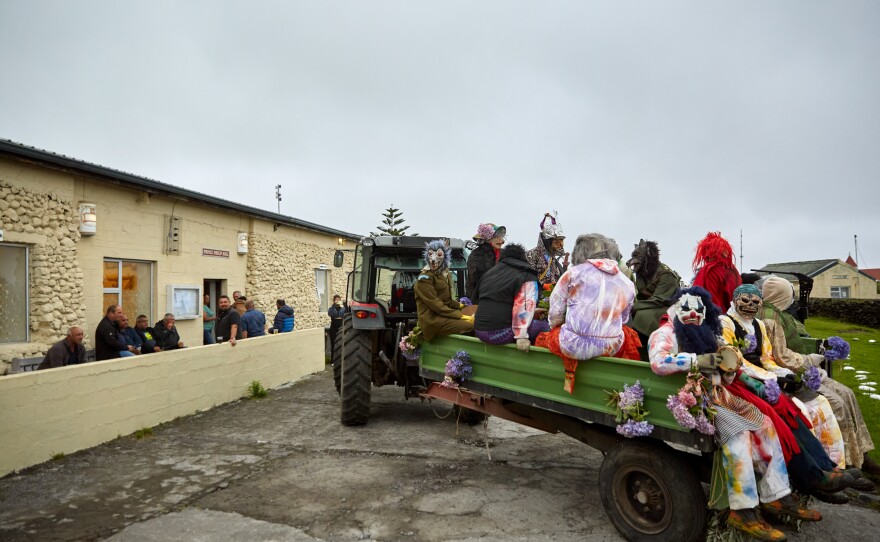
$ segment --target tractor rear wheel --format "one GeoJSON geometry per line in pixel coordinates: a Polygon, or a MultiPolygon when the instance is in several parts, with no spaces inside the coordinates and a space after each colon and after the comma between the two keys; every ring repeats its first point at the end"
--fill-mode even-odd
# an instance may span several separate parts
{"type": "Polygon", "coordinates": [[[369,335],[354,328],[351,315],[345,315],[342,327],[339,331],[342,340],[336,344],[340,354],[340,383],[341,405],[341,424],[350,426],[367,424],[369,416],[369,411],[371,391],[372,355],[369,335]]]}
{"type": "Polygon", "coordinates": [[[694,468],[684,459],[683,454],[665,446],[644,442],[627,440],[615,445],[607,454],[600,468],[599,485],[602,504],[616,528],[628,541],[672,542],[694,542],[705,539],[708,513],[705,494],[694,468]]]}

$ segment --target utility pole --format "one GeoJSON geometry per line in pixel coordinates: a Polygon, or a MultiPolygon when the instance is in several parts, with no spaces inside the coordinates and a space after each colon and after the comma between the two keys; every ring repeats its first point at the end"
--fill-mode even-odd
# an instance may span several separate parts
{"type": "Polygon", "coordinates": [[[280,203],[282,199],[280,189],[281,189],[281,185],[280,184],[275,186],[276,191],[275,196],[276,196],[277,204],[278,214],[280,214],[280,203]]]}
{"type": "Polygon", "coordinates": [[[740,247],[739,264],[739,268],[741,269],[745,269],[745,266],[743,262],[743,233],[741,228],[740,230],[740,247]]]}
{"type": "Polygon", "coordinates": [[[858,251],[857,234],[854,234],[854,257],[856,264],[856,265],[857,270],[859,266],[858,261],[858,251]]]}

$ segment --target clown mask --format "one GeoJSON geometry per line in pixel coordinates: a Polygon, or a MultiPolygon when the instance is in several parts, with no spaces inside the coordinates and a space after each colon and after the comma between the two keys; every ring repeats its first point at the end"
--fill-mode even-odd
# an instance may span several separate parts
{"type": "Polygon", "coordinates": [[[682,324],[701,326],[706,316],[706,309],[700,297],[695,295],[687,294],[683,294],[679,299],[674,306],[676,317],[682,324]]]}
{"type": "Polygon", "coordinates": [[[734,299],[735,310],[740,316],[747,320],[754,319],[759,309],[762,302],[761,297],[757,295],[745,293],[746,294],[741,294],[734,299]]]}

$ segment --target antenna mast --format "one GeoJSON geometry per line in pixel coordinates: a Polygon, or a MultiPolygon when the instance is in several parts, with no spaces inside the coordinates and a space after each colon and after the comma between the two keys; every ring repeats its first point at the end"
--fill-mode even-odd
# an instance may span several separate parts
{"type": "Polygon", "coordinates": [[[282,199],[280,189],[281,189],[281,185],[280,184],[275,186],[276,192],[275,196],[277,201],[278,214],[280,214],[280,203],[282,199]]]}
{"type": "Polygon", "coordinates": [[[854,247],[855,251],[854,253],[854,257],[856,264],[856,265],[857,270],[859,266],[858,261],[858,247],[857,236],[858,235],[854,234],[854,247]]]}
{"type": "Polygon", "coordinates": [[[743,261],[743,233],[741,228],[740,231],[740,246],[739,265],[740,269],[745,269],[745,267],[743,261]]]}

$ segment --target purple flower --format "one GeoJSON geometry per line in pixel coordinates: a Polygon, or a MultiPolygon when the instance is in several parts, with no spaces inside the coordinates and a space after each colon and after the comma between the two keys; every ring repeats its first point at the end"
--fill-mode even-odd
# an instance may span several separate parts
{"type": "Polygon", "coordinates": [[[768,380],[764,382],[764,400],[771,404],[776,404],[779,399],[781,392],[780,386],[776,380],[768,380]]]}
{"type": "Polygon", "coordinates": [[[654,426],[645,421],[636,421],[631,419],[622,424],[618,424],[616,429],[617,433],[628,438],[648,436],[652,433],[654,426]]]}
{"type": "Polygon", "coordinates": [[[813,391],[817,391],[821,385],[822,379],[821,375],[817,367],[811,367],[805,371],[803,375],[803,382],[807,388],[813,391]]]}
{"type": "Polygon", "coordinates": [[[824,354],[826,361],[834,361],[840,359],[845,359],[849,356],[850,350],[850,346],[848,342],[841,338],[836,336],[831,336],[826,341],[829,347],[829,348],[825,350],[824,354]]]}
{"type": "Polygon", "coordinates": [[[715,428],[713,424],[709,421],[705,414],[701,412],[696,418],[696,430],[702,434],[711,435],[715,434],[715,428]]]}
{"type": "Polygon", "coordinates": [[[642,405],[644,398],[644,391],[638,379],[632,386],[624,384],[624,391],[619,393],[619,399],[618,406],[623,411],[627,411],[642,405]]]}
{"type": "Polygon", "coordinates": [[[470,306],[474,304],[473,303],[472,300],[465,296],[466,297],[461,297],[459,300],[460,303],[466,306],[470,306]]]}
{"type": "Polygon", "coordinates": [[[688,408],[681,400],[678,395],[669,395],[668,397],[666,406],[672,413],[678,424],[683,427],[688,429],[692,429],[696,427],[696,421],[693,415],[689,412],[688,408]]]}
{"type": "Polygon", "coordinates": [[[745,345],[743,353],[750,353],[754,351],[757,347],[757,340],[755,334],[748,334],[745,338],[745,345]]]}
{"type": "Polygon", "coordinates": [[[473,369],[470,363],[470,355],[465,351],[458,351],[452,358],[448,360],[445,366],[445,376],[458,380],[463,380],[471,377],[473,373],[473,369]]]}
{"type": "Polygon", "coordinates": [[[486,240],[492,239],[495,235],[496,229],[493,224],[489,223],[485,223],[483,224],[479,224],[476,237],[486,240]]]}

